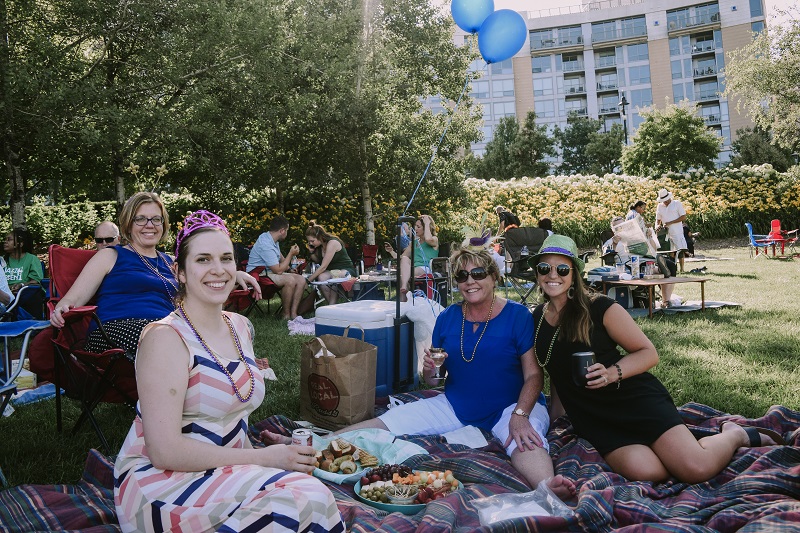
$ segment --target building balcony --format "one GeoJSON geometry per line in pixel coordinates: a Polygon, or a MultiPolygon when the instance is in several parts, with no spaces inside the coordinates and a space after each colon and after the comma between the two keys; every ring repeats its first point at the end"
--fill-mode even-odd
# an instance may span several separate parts
{"type": "Polygon", "coordinates": [[[718,24],[720,20],[720,12],[715,12],[689,17],[680,17],[674,20],[668,20],[668,31],[675,31],[702,26],[714,24],[718,24]]]}
{"type": "Polygon", "coordinates": [[[575,95],[586,95],[586,88],[583,86],[571,86],[569,87],[564,87],[564,94],[568,96],[575,95]]]}
{"type": "Polygon", "coordinates": [[[595,32],[592,33],[592,42],[594,43],[642,37],[647,35],[647,27],[633,27],[631,28],[624,28],[605,31],[595,32]]]}
{"type": "Polygon", "coordinates": [[[719,100],[719,92],[716,90],[709,91],[696,91],[697,101],[705,102],[706,101],[719,100]]]}
{"type": "Polygon", "coordinates": [[[598,69],[613,67],[617,65],[616,57],[598,57],[595,63],[595,68],[598,69]]]}
{"type": "Polygon", "coordinates": [[[584,70],[584,65],[583,61],[571,61],[562,63],[562,72],[578,72],[584,70]]]}
{"type": "Polygon", "coordinates": [[[620,114],[620,110],[618,104],[615,104],[610,106],[600,106],[598,112],[599,115],[620,114]]]}
{"type": "Polygon", "coordinates": [[[583,44],[583,36],[566,36],[564,37],[559,37],[539,39],[531,39],[530,44],[532,50],[538,50],[582,46],[583,44]]]}
{"type": "Polygon", "coordinates": [[[697,43],[692,46],[692,55],[702,54],[716,51],[715,50],[715,44],[711,41],[701,42],[697,43]]]}
{"type": "Polygon", "coordinates": [[[597,92],[608,91],[616,91],[618,88],[618,81],[612,81],[608,82],[597,82],[597,92]]]}
{"type": "Polygon", "coordinates": [[[719,115],[704,115],[703,119],[706,125],[717,125],[721,124],[721,116],[719,115]]]}
{"type": "Polygon", "coordinates": [[[707,67],[703,67],[695,68],[693,72],[693,78],[701,78],[711,76],[716,76],[717,70],[715,66],[709,66],[707,67]]]}
{"type": "Polygon", "coordinates": [[[585,106],[580,108],[576,108],[566,109],[567,114],[573,114],[573,113],[578,116],[588,116],[588,110],[585,106]]]}

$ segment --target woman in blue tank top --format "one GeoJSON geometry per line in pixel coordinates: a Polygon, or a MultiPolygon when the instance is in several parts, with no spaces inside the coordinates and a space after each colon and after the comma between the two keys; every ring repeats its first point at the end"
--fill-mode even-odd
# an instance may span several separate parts
{"type": "MultiPolygon", "coordinates": [[[[174,310],[173,299],[177,291],[177,283],[171,268],[173,258],[155,248],[166,239],[169,229],[169,219],[165,208],[158,194],[140,191],[129,198],[119,216],[120,232],[127,244],[102,249],[91,258],[68,292],[58,303],[51,316],[51,324],[58,329],[64,325],[63,314],[70,309],[84,305],[94,297],[98,308],[97,314],[112,344],[111,346],[97,329],[89,333],[86,349],[98,353],[113,347],[123,348],[131,355],[135,354],[140,334],[145,325],[165,317],[174,310]]],[[[258,287],[254,279],[243,272],[237,272],[237,280],[241,285],[244,278],[251,285],[258,287]]]]}

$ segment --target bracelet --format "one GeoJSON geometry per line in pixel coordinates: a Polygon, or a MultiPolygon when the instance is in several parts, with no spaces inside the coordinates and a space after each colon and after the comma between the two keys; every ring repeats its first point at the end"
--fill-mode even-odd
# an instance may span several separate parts
{"type": "Polygon", "coordinates": [[[615,366],[617,370],[618,376],[617,385],[617,389],[619,389],[623,378],[622,372],[621,368],[618,363],[614,363],[613,366],[615,366]]]}

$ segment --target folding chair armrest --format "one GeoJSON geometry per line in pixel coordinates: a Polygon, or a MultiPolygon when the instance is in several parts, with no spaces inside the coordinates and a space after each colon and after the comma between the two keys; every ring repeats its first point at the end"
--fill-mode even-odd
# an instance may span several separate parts
{"type": "Polygon", "coordinates": [[[72,323],[81,320],[86,316],[90,316],[96,312],[97,306],[81,306],[72,308],[68,311],[62,315],[66,323],[72,323]]]}

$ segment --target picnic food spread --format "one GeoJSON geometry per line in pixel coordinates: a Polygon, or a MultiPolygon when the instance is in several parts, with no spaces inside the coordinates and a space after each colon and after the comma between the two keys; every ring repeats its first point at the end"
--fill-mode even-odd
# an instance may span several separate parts
{"type": "Polygon", "coordinates": [[[315,459],[315,467],[333,473],[351,474],[356,472],[360,469],[379,465],[379,461],[377,457],[362,449],[355,446],[342,438],[338,438],[330,442],[326,448],[316,452],[315,459]]]}
{"type": "Polygon", "coordinates": [[[460,483],[449,470],[442,472],[412,471],[410,467],[402,465],[385,465],[372,469],[359,480],[358,495],[366,500],[383,503],[391,503],[401,505],[425,504],[433,500],[445,497],[452,491],[458,490],[460,483]]]}

